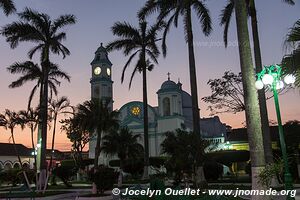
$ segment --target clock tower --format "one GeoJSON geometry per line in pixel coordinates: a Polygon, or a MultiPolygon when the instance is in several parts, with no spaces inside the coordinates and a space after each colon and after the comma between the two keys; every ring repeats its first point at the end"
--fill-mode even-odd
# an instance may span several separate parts
{"type": "MultiPolygon", "coordinates": [[[[91,98],[94,99],[98,99],[104,103],[108,103],[108,107],[112,112],[113,108],[113,92],[112,85],[113,85],[111,69],[112,64],[109,59],[107,51],[105,47],[104,48],[102,42],[100,46],[95,53],[94,59],[92,60],[91,65],[91,69],[92,73],[90,81],[91,87],[91,98]]],[[[96,140],[97,137],[94,135],[90,138],[89,145],[89,158],[94,158],[95,154],[96,140]]],[[[106,164],[107,164],[108,160],[106,156],[102,152],[99,157],[99,163],[106,164]]]]}
{"type": "Polygon", "coordinates": [[[107,103],[109,108],[112,110],[113,108],[113,90],[112,85],[113,85],[111,69],[112,64],[108,58],[108,54],[105,47],[104,48],[102,42],[100,46],[95,53],[95,57],[91,63],[92,69],[92,77],[90,81],[91,85],[91,98],[94,99],[98,99],[102,101],[103,103],[107,103]]]}

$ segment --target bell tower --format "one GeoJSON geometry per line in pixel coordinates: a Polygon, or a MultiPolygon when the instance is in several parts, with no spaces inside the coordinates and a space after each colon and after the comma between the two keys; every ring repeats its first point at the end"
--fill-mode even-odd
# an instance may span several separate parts
{"type": "MultiPolygon", "coordinates": [[[[108,104],[108,107],[112,112],[113,108],[113,90],[112,85],[113,87],[112,75],[111,70],[112,64],[109,59],[107,51],[103,44],[101,43],[100,47],[96,50],[94,58],[90,64],[91,64],[91,72],[92,72],[90,81],[91,87],[91,98],[94,99],[98,99],[98,100],[108,104]]],[[[95,156],[96,138],[98,137],[94,136],[90,138],[89,145],[89,158],[94,158],[95,156]]],[[[105,154],[101,153],[99,157],[99,163],[105,164],[107,165],[108,160],[105,154]]]]}
{"type": "Polygon", "coordinates": [[[113,108],[113,91],[112,84],[113,86],[112,75],[111,70],[112,64],[109,59],[107,51],[105,47],[104,48],[102,42],[100,46],[95,53],[94,59],[91,63],[92,69],[92,77],[90,81],[91,85],[91,98],[94,99],[98,99],[102,101],[103,103],[107,103],[109,108],[112,110],[113,108]]]}

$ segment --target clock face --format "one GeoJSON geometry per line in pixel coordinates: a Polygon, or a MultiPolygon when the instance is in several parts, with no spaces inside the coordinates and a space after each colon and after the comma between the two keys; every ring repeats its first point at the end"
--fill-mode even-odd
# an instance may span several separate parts
{"type": "Polygon", "coordinates": [[[97,75],[99,75],[101,72],[101,68],[100,67],[96,67],[94,70],[94,74],[97,75]]]}
{"type": "Polygon", "coordinates": [[[107,75],[110,76],[111,75],[111,71],[108,67],[107,69],[107,75]]]}

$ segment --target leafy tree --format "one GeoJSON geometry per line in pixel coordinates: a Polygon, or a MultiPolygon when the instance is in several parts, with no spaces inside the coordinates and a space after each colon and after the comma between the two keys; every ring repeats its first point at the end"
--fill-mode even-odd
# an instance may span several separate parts
{"type": "MultiPolygon", "coordinates": [[[[77,105],[77,112],[74,117],[74,123],[80,127],[81,129],[89,132],[92,138],[96,138],[95,156],[94,161],[94,173],[96,173],[98,169],[98,162],[100,154],[101,149],[100,144],[101,146],[101,140],[104,133],[108,133],[112,130],[118,127],[118,111],[110,111],[107,104],[104,103],[98,99],[91,99],[93,100],[83,102],[85,103],[77,105]]],[[[97,193],[95,182],[93,184],[93,193],[97,193]]]]}
{"type": "Polygon", "coordinates": [[[300,138],[300,121],[296,120],[291,120],[293,121],[289,121],[284,124],[285,138],[287,145],[288,148],[294,150],[298,151],[299,150],[300,138]]]}
{"type": "MultiPolygon", "coordinates": [[[[202,100],[207,103],[212,104],[208,108],[211,112],[212,115],[220,113],[234,113],[241,112],[245,110],[244,99],[244,94],[242,86],[242,73],[236,74],[230,71],[226,71],[222,77],[222,78],[211,79],[206,83],[210,86],[212,93],[210,96],[203,97],[202,100]]],[[[289,90],[288,88],[278,91],[279,94],[283,94],[289,90]]],[[[269,96],[265,98],[268,100],[274,96],[269,96]]],[[[265,91],[266,92],[270,89],[266,88],[265,91]]],[[[270,124],[270,120],[269,122],[268,124],[270,124]]]]}
{"type": "Polygon", "coordinates": [[[83,167],[83,162],[82,153],[86,145],[87,144],[88,144],[90,136],[89,132],[81,129],[79,125],[74,123],[74,118],[72,118],[61,121],[62,125],[63,124],[61,128],[62,130],[66,131],[67,137],[72,143],[72,151],[74,152],[74,156],[76,164],[76,167],[79,168],[83,167]]]}
{"type": "Polygon", "coordinates": [[[24,124],[23,124],[21,119],[17,113],[13,111],[6,109],[4,113],[5,114],[0,114],[0,126],[4,127],[5,129],[9,129],[11,134],[11,138],[13,142],[14,150],[19,162],[21,169],[22,167],[22,172],[24,177],[26,181],[27,186],[30,190],[30,185],[25,171],[24,171],[22,163],[21,158],[16,147],[15,139],[14,134],[14,130],[17,125],[21,125],[22,129],[24,126],[24,124]]]}
{"type": "MultiPolygon", "coordinates": [[[[7,70],[12,74],[21,74],[21,75],[17,80],[12,82],[9,86],[11,88],[15,88],[23,86],[26,83],[30,81],[36,81],[36,83],[31,91],[29,98],[28,105],[28,109],[30,109],[32,100],[38,88],[40,87],[40,95],[42,95],[43,81],[43,74],[42,69],[39,65],[34,63],[30,61],[25,61],[27,62],[18,63],[18,62],[8,67],[7,70]]],[[[57,94],[57,86],[59,86],[61,82],[60,82],[58,78],[64,79],[70,82],[70,77],[66,72],[62,71],[61,70],[57,64],[55,64],[51,63],[48,79],[48,83],[50,91],[50,97],[52,97],[53,92],[56,96],[57,94]]]]}
{"type": "Polygon", "coordinates": [[[241,73],[237,74],[232,73],[234,72],[226,71],[222,77],[223,78],[211,79],[209,80],[207,84],[209,85],[213,93],[209,96],[201,98],[204,102],[212,104],[207,108],[212,112],[212,114],[222,113],[226,113],[230,112],[234,113],[241,112],[245,110],[244,99],[244,95],[242,87],[242,75],[241,73]]]}
{"type": "Polygon", "coordinates": [[[50,57],[50,53],[56,54],[65,56],[70,54],[70,51],[62,43],[66,38],[66,33],[59,30],[68,25],[74,24],[76,20],[74,15],[63,15],[53,20],[47,14],[32,10],[26,7],[24,11],[18,14],[20,20],[7,25],[3,27],[1,34],[6,37],[6,41],[10,43],[11,48],[16,48],[20,42],[32,42],[36,44],[28,53],[29,58],[32,58],[35,53],[39,51],[43,76],[42,84],[43,88],[41,93],[40,108],[40,115],[41,123],[39,126],[39,136],[41,140],[40,156],[41,156],[40,162],[38,166],[41,170],[40,183],[42,183],[46,176],[46,166],[47,168],[46,158],[47,125],[48,117],[47,111],[48,95],[48,86],[49,74],[51,66],[50,57]]]}
{"type": "Polygon", "coordinates": [[[144,148],[137,142],[141,135],[137,134],[133,135],[133,132],[128,129],[128,127],[124,127],[119,130],[116,130],[111,132],[103,137],[103,141],[102,148],[103,151],[108,154],[114,155],[116,154],[120,160],[120,169],[118,183],[118,187],[122,187],[122,174],[124,166],[124,161],[129,158],[138,158],[140,151],[144,148]]]}
{"type": "MultiPolygon", "coordinates": [[[[265,165],[264,151],[262,134],[260,113],[258,99],[258,95],[255,86],[255,74],[252,62],[251,50],[250,45],[248,28],[247,19],[247,7],[245,1],[234,0],[234,6],[236,15],[237,34],[239,46],[240,61],[242,77],[243,88],[244,94],[245,111],[246,115],[247,131],[249,144],[249,148],[251,160],[252,178],[252,189],[263,189],[263,185],[259,182],[258,175],[265,165]]],[[[258,199],[262,199],[262,197],[258,199]]]]}
{"type": "Polygon", "coordinates": [[[291,166],[292,170],[291,170],[293,175],[295,178],[299,178],[300,177],[299,164],[300,166],[299,154],[300,134],[300,121],[296,120],[292,120],[285,123],[284,126],[285,139],[288,153],[290,156],[291,166]]]}
{"type": "Polygon", "coordinates": [[[165,166],[173,171],[178,175],[183,171],[189,173],[197,174],[198,167],[199,163],[203,163],[205,159],[205,150],[212,144],[208,140],[204,140],[199,137],[195,134],[191,132],[187,132],[186,130],[177,129],[176,132],[167,132],[165,140],[161,143],[162,148],[162,152],[170,156],[170,157],[165,166]]]}
{"type": "Polygon", "coordinates": [[[107,44],[107,51],[116,50],[121,50],[122,48],[124,56],[130,56],[123,69],[121,80],[123,82],[126,71],[133,59],[137,56],[137,62],[131,75],[129,86],[130,89],[133,78],[137,72],[142,73],[143,87],[143,106],[144,128],[144,148],[145,154],[144,179],[148,179],[149,158],[148,123],[148,110],[147,87],[147,70],[150,71],[153,69],[153,65],[151,62],[158,64],[157,59],[160,53],[157,46],[156,42],[161,39],[157,38],[158,33],[164,26],[164,22],[160,22],[155,25],[147,27],[147,21],[141,21],[138,28],[134,27],[126,22],[118,22],[113,25],[112,30],[113,34],[119,38],[107,44]]]}
{"type": "Polygon", "coordinates": [[[290,30],[286,37],[287,37],[285,43],[292,46],[293,50],[290,54],[286,55],[285,56],[282,60],[282,64],[284,73],[287,74],[293,74],[296,76],[296,80],[295,85],[298,87],[300,87],[300,19],[299,19],[290,30]]]}
{"type": "MultiPolygon", "coordinates": [[[[198,101],[198,92],[197,87],[196,68],[194,50],[194,44],[192,24],[192,13],[194,10],[196,18],[199,22],[201,26],[202,31],[206,37],[211,33],[212,29],[211,24],[211,20],[208,9],[202,0],[148,0],[145,4],[143,8],[138,12],[138,16],[141,20],[157,11],[158,15],[157,20],[159,22],[162,20],[167,19],[165,30],[164,28],[162,47],[164,56],[166,56],[166,37],[169,31],[172,24],[176,27],[178,26],[178,21],[179,17],[183,17],[184,32],[185,36],[185,40],[188,46],[189,66],[190,82],[192,101],[193,130],[195,134],[196,134],[200,137],[200,121],[198,101]]],[[[195,176],[199,179],[198,183],[205,183],[205,178],[199,175],[195,176]]],[[[199,162],[199,171],[203,176],[203,168],[199,162]]]]}
{"type": "Polygon", "coordinates": [[[7,16],[10,14],[14,13],[16,10],[15,6],[12,0],[0,0],[0,8],[3,9],[4,14],[7,16]]]}

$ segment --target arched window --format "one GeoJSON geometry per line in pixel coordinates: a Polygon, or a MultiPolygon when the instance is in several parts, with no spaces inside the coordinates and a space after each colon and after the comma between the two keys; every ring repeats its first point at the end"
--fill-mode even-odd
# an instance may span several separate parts
{"type": "Polygon", "coordinates": [[[23,168],[26,169],[30,169],[30,165],[26,162],[22,164],[23,168]]]}
{"type": "Polygon", "coordinates": [[[8,170],[12,168],[12,164],[8,162],[4,165],[4,170],[8,170]]]}
{"type": "Polygon", "coordinates": [[[20,169],[21,168],[19,163],[15,163],[13,166],[14,169],[20,169]]]}
{"type": "Polygon", "coordinates": [[[163,115],[165,116],[169,116],[170,114],[170,99],[167,97],[166,96],[163,100],[163,115]]]}

